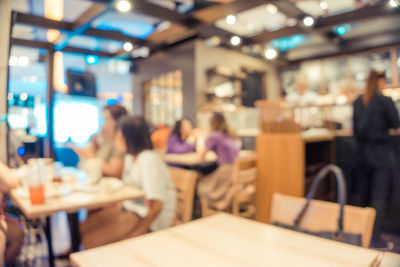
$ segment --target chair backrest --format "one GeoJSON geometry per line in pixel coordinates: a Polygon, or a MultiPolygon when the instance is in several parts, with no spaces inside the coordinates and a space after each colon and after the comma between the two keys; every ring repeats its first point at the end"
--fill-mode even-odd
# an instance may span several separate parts
{"type": "MultiPolygon", "coordinates": [[[[336,231],[338,222],[339,210],[339,204],[325,201],[316,200],[312,200],[300,224],[300,227],[312,231],[336,231]]],[[[363,247],[369,247],[376,213],[375,209],[371,208],[364,208],[346,205],[344,208],[344,215],[343,230],[348,233],[361,234],[363,247]]],[[[274,193],[272,201],[270,218],[271,222],[278,222],[290,225],[292,224],[306,202],[305,198],[284,195],[278,193],[274,193]]]]}
{"type": "Polygon", "coordinates": [[[178,218],[181,223],[189,222],[192,217],[194,196],[195,192],[196,181],[198,176],[197,172],[184,169],[181,168],[169,167],[169,171],[177,192],[177,212],[178,218]]]}
{"type": "Polygon", "coordinates": [[[238,157],[235,161],[232,176],[232,184],[234,195],[232,205],[232,210],[234,214],[238,214],[241,202],[250,202],[251,198],[255,198],[255,183],[257,176],[257,155],[250,155],[243,157],[238,157]],[[254,187],[254,191],[250,196],[245,194],[250,191],[244,190],[250,185],[254,187]],[[239,193],[242,189],[243,194],[239,193]]]}

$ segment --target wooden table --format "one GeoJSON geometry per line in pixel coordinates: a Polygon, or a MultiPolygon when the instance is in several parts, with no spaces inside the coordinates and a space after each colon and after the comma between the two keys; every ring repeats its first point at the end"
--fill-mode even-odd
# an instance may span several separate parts
{"type": "MultiPolygon", "coordinates": [[[[164,154],[161,156],[165,162],[178,165],[191,167],[205,163],[210,163],[215,162],[217,161],[217,157],[215,153],[210,151],[206,155],[205,159],[204,160],[201,158],[201,154],[196,152],[192,153],[178,154],[164,154]]],[[[241,150],[238,157],[242,157],[250,155],[255,155],[255,151],[243,150],[241,150]]]]}
{"type": "MultiPolygon", "coordinates": [[[[140,266],[272,266],[319,266],[340,267],[344,266],[355,267],[370,266],[377,259],[381,252],[324,239],[225,214],[219,214],[201,219],[165,230],[140,237],[123,241],[97,248],[72,254],[70,257],[73,267],[88,267],[117,266],[121,267],[140,266]]],[[[400,259],[396,254],[391,254],[384,258],[384,267],[400,266],[400,259]]]]}
{"type": "Polygon", "coordinates": [[[83,208],[90,210],[99,208],[126,200],[140,199],[144,198],[144,193],[140,190],[130,186],[124,185],[124,186],[114,191],[101,191],[89,193],[75,191],[68,195],[61,197],[46,199],[45,203],[41,205],[32,205],[29,199],[20,197],[15,189],[11,193],[12,198],[23,213],[27,218],[32,219],[43,217],[46,217],[45,233],[48,243],[49,263],[51,267],[55,266],[54,263],[54,257],[52,247],[52,242],[50,226],[50,215],[63,211],[67,212],[70,225],[72,251],[74,252],[79,251],[80,241],[78,216],[77,211],[83,208]]]}

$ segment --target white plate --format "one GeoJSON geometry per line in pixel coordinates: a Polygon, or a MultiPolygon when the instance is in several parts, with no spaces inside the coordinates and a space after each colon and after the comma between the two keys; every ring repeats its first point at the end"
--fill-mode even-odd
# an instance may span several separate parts
{"type": "MultiPolygon", "coordinates": [[[[64,196],[71,194],[73,192],[73,188],[71,186],[67,185],[60,185],[52,186],[54,185],[50,185],[45,187],[45,197],[48,198],[52,198],[64,196]]],[[[25,187],[21,187],[16,190],[16,192],[19,197],[26,198],[30,198],[30,196],[29,189],[25,187]]]]}
{"type": "Polygon", "coordinates": [[[124,186],[124,184],[120,179],[113,177],[103,177],[105,178],[101,179],[99,183],[101,187],[105,188],[108,191],[114,191],[118,190],[124,186]]]}

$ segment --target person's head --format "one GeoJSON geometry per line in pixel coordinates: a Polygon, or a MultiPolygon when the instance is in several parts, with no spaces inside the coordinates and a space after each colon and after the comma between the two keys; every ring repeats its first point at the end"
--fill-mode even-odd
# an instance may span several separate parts
{"type": "Polygon", "coordinates": [[[363,101],[365,105],[369,105],[373,95],[377,92],[381,92],[385,85],[386,81],[384,72],[380,72],[375,70],[371,70],[367,82],[367,84],[366,91],[363,96],[363,101]]]}
{"type": "Polygon", "coordinates": [[[182,141],[186,140],[189,136],[193,128],[192,122],[188,119],[187,118],[183,118],[177,121],[176,121],[172,134],[173,134],[177,135],[180,140],[182,141]]]}
{"type": "Polygon", "coordinates": [[[118,122],[119,119],[123,116],[127,114],[127,110],[122,106],[118,104],[114,104],[116,105],[107,105],[103,110],[104,126],[103,124],[102,130],[106,137],[112,138],[114,135],[116,130],[116,126],[118,122]]]}
{"type": "Polygon", "coordinates": [[[219,112],[215,112],[212,116],[210,122],[211,130],[213,131],[217,131],[229,136],[234,137],[234,135],[231,130],[223,114],[219,112]]]}
{"type": "Polygon", "coordinates": [[[309,88],[308,82],[308,78],[306,74],[301,72],[296,75],[295,81],[298,94],[301,95],[305,94],[309,88]]]}
{"type": "Polygon", "coordinates": [[[136,156],[140,153],[145,150],[149,150],[153,149],[153,147],[150,136],[148,125],[143,117],[137,117],[125,116],[119,120],[117,127],[117,131],[115,141],[117,148],[121,151],[136,156]]]}

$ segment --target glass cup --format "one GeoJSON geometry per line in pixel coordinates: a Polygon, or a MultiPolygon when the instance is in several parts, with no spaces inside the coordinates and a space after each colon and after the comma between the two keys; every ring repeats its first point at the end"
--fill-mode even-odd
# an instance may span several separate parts
{"type": "Polygon", "coordinates": [[[30,185],[29,188],[30,198],[31,202],[33,205],[40,204],[44,204],[45,200],[44,185],[30,185]]]}

